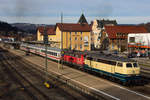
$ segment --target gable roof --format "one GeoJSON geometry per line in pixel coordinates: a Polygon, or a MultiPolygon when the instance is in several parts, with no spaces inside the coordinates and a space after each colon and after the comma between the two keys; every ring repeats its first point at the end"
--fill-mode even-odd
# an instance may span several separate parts
{"type": "Polygon", "coordinates": [[[83,13],[80,17],[80,18],[78,22],[79,23],[81,24],[85,23],[89,24],[88,23],[83,13]]]}
{"type": "Polygon", "coordinates": [[[81,24],[67,23],[57,23],[56,26],[57,28],[58,26],[61,31],[72,32],[90,32],[92,29],[90,25],[88,24],[81,24]]]}
{"type": "MultiPolygon", "coordinates": [[[[126,34],[131,33],[148,33],[145,27],[143,26],[138,26],[134,25],[136,26],[131,25],[133,26],[126,25],[128,26],[125,25],[121,26],[117,25],[119,26],[105,26],[105,30],[108,35],[109,38],[117,38],[116,34],[117,36],[117,33],[122,33],[126,34]]],[[[125,37],[124,37],[122,38],[127,38],[125,37]]]]}
{"type": "Polygon", "coordinates": [[[50,26],[52,27],[48,27],[40,26],[42,27],[38,27],[39,32],[43,35],[44,35],[44,30],[46,27],[46,33],[49,35],[55,35],[56,34],[55,29],[55,27],[50,26]]]}

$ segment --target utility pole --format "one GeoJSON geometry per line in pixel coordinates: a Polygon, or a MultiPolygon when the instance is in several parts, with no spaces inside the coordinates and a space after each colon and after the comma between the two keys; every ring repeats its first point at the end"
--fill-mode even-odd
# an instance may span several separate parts
{"type": "Polygon", "coordinates": [[[44,27],[44,37],[45,51],[45,80],[44,85],[48,88],[50,88],[50,84],[48,82],[48,72],[47,69],[48,71],[47,60],[47,49],[48,41],[48,37],[46,29],[46,27],[44,27]]]}
{"type": "MultiPolygon", "coordinates": [[[[63,33],[61,29],[61,32],[61,57],[59,61],[58,60],[58,68],[61,69],[59,68],[63,69],[63,53],[64,55],[63,48],[63,33]],[[61,63],[61,67],[59,64],[60,63],[61,63]],[[62,62],[60,62],[60,61],[61,61],[62,62]]],[[[61,13],[61,28],[63,27],[63,13],[61,13]]]]}

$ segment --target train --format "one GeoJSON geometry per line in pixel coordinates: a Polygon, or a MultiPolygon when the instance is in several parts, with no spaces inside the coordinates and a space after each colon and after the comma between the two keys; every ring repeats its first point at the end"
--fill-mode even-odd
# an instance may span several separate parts
{"type": "MultiPolygon", "coordinates": [[[[52,60],[57,61],[64,62],[62,63],[67,64],[71,66],[74,66],[79,69],[88,72],[90,72],[98,74],[103,77],[113,81],[118,82],[124,85],[136,84],[141,84],[140,68],[137,61],[127,58],[121,57],[114,55],[110,54],[106,54],[102,52],[82,51],[68,50],[64,50],[62,51],[61,49],[48,47],[47,52],[47,57],[52,60]]],[[[35,45],[27,44],[23,44],[25,43],[21,44],[20,49],[25,51],[45,57],[45,47],[35,45]]]]}

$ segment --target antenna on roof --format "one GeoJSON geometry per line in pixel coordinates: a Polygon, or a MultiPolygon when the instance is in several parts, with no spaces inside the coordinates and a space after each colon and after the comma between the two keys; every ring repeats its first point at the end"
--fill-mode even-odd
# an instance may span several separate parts
{"type": "Polygon", "coordinates": [[[82,8],[82,14],[84,14],[84,10],[82,8]]]}
{"type": "Polygon", "coordinates": [[[63,12],[61,12],[61,23],[63,23],[63,12]]]}

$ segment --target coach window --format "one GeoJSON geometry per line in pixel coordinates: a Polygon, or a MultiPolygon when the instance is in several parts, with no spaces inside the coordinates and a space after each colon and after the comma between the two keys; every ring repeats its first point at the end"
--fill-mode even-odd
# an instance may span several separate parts
{"type": "Polygon", "coordinates": [[[110,61],[108,62],[112,65],[115,65],[116,67],[116,62],[114,61],[110,61]]]}
{"type": "Polygon", "coordinates": [[[129,37],[129,41],[130,43],[134,43],[135,41],[135,37],[129,37]]]}
{"type": "Polygon", "coordinates": [[[122,63],[118,63],[117,65],[118,67],[122,67],[123,66],[122,63]]]}

